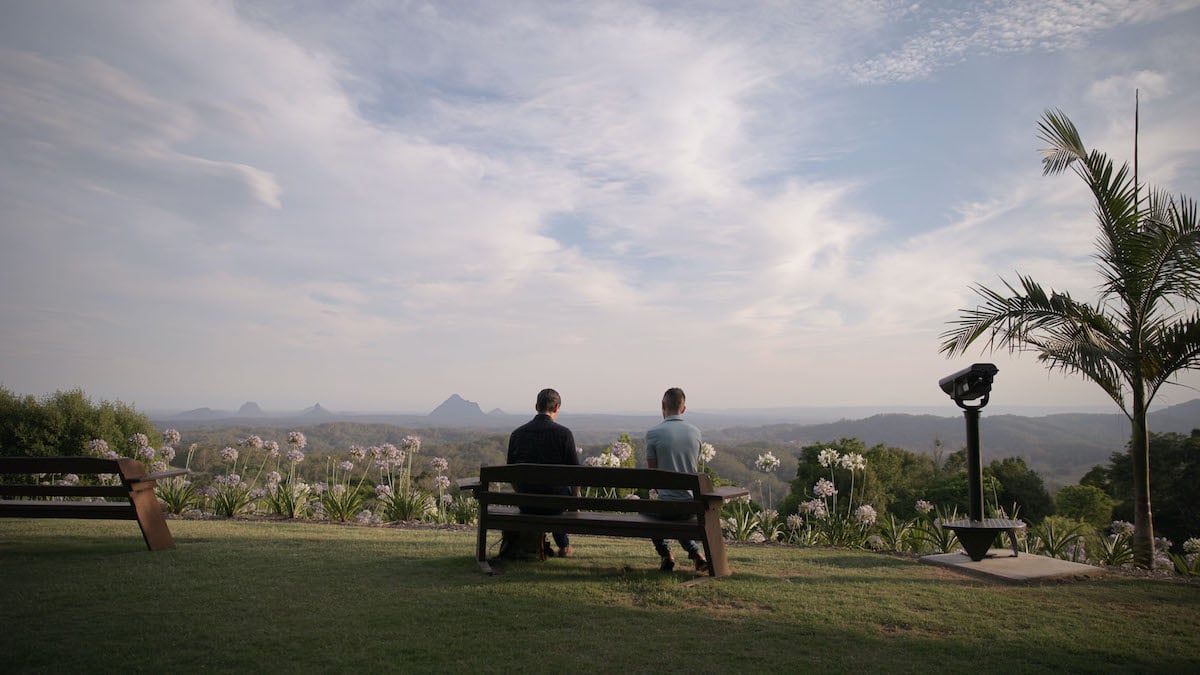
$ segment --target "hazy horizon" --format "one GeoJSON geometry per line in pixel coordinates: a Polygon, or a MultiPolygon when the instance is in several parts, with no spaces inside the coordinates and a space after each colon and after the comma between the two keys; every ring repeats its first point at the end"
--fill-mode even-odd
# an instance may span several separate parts
{"type": "MultiPolygon", "coordinates": [[[[1139,178],[1170,193],[1200,196],[1200,51],[1194,47],[1200,0],[1061,0],[678,3],[641,1],[460,3],[197,2],[186,0],[3,2],[0,17],[0,386],[35,396],[78,386],[90,396],[157,410],[217,407],[237,395],[269,409],[425,410],[453,392],[514,414],[529,410],[539,388],[556,387],[568,411],[654,410],[664,388],[682,386],[696,411],[803,406],[949,406],[936,380],[975,361],[999,366],[992,406],[1110,406],[1098,386],[1045,371],[1031,354],[983,353],[947,362],[938,352],[939,336],[964,307],[975,306],[974,283],[997,288],[1020,273],[1090,303],[1099,282],[1092,259],[1097,230],[1090,193],[1075,174],[1043,177],[1036,124],[1046,109],[1061,108],[1078,126],[1084,143],[1121,163],[1133,161],[1134,91],[1140,91],[1139,178]]],[[[1162,407],[1196,397],[1200,373],[1192,372],[1154,401],[1162,407]]]]}

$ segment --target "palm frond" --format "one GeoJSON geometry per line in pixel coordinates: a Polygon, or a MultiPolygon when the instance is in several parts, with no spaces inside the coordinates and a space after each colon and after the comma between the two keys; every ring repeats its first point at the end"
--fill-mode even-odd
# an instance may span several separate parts
{"type": "Polygon", "coordinates": [[[1040,131],[1039,138],[1050,146],[1041,150],[1043,167],[1043,175],[1059,174],[1075,161],[1084,159],[1087,153],[1082,144],[1077,128],[1060,109],[1054,110],[1046,110],[1038,124],[1040,131]]]}
{"type": "Polygon", "coordinates": [[[1200,367],[1200,311],[1185,319],[1173,322],[1164,326],[1146,342],[1152,346],[1142,363],[1143,369],[1147,376],[1148,398],[1152,398],[1159,388],[1181,371],[1200,367]]]}

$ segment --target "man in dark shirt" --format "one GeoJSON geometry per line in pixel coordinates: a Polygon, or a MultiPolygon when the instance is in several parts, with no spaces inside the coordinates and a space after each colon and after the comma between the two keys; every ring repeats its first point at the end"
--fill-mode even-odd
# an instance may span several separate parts
{"type": "MultiPolygon", "coordinates": [[[[510,435],[506,463],[530,463],[579,465],[578,452],[572,432],[556,421],[561,404],[561,396],[553,389],[545,389],[538,393],[535,409],[538,413],[534,419],[513,431],[510,435]]],[[[522,484],[513,487],[519,492],[542,494],[579,495],[578,487],[522,484]]],[[[564,533],[552,533],[561,557],[569,556],[572,552],[568,535],[564,533]]],[[[534,510],[522,508],[522,512],[542,512],[534,510]]]]}

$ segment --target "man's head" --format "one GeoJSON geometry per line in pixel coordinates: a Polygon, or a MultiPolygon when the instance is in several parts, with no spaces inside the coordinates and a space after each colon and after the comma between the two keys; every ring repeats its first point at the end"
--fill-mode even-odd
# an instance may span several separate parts
{"type": "Polygon", "coordinates": [[[677,387],[668,389],[664,394],[662,401],[662,409],[664,417],[682,414],[686,408],[686,397],[684,391],[680,388],[677,387]]]}
{"type": "Polygon", "coordinates": [[[561,398],[558,392],[553,389],[548,388],[542,390],[538,393],[535,410],[539,413],[544,414],[556,414],[561,406],[561,398]]]}

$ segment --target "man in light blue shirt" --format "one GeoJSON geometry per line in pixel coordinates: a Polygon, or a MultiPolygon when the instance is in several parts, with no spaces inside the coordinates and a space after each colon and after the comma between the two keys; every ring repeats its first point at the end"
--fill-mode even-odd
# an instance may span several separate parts
{"type": "MultiPolygon", "coordinates": [[[[662,413],[665,420],[646,432],[647,464],[649,468],[696,474],[701,443],[701,431],[680,416],[686,411],[686,396],[681,388],[671,388],[665,392],[662,401],[662,413]]],[[[688,554],[698,572],[706,571],[708,564],[700,550],[699,545],[693,540],[679,540],[680,544],[688,554]]],[[[661,558],[660,571],[671,571],[676,564],[666,540],[654,539],[653,543],[658,554],[661,558]]],[[[685,500],[694,497],[689,490],[658,490],[658,499],[685,500]]]]}

